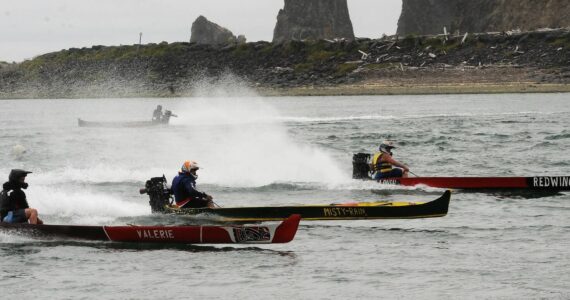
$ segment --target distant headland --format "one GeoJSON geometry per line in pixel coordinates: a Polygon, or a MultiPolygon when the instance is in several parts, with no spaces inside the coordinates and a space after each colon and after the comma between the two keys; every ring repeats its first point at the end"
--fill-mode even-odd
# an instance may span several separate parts
{"type": "Polygon", "coordinates": [[[569,5],[562,0],[524,1],[474,1],[430,1],[404,0],[397,35],[373,39],[354,37],[346,0],[286,0],[284,8],[279,11],[272,42],[246,42],[246,38],[216,24],[201,16],[193,23],[191,42],[73,48],[45,54],[17,64],[0,63],[0,98],[157,97],[191,96],[192,84],[204,78],[217,78],[232,73],[263,95],[321,95],[533,92],[570,92],[570,26],[568,18],[569,5]],[[475,18],[470,9],[474,2],[481,2],[480,16],[475,18]],[[509,14],[509,21],[497,21],[497,14],[509,14]],[[511,4],[517,7],[515,14],[506,8],[511,4]],[[562,27],[555,29],[545,29],[541,27],[562,27]],[[417,16],[422,11],[431,14],[417,16]]]}

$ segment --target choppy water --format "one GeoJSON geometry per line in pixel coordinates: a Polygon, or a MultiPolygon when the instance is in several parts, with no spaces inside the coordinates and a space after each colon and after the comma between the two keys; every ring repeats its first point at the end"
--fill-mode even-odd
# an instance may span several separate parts
{"type": "MultiPolygon", "coordinates": [[[[518,176],[570,174],[570,94],[260,98],[253,95],[229,99],[223,90],[203,92],[218,98],[158,99],[32,100],[0,101],[0,176],[13,168],[32,169],[27,193],[31,206],[38,208],[45,222],[63,224],[115,224],[161,222],[160,217],[150,215],[147,199],[137,193],[147,178],[165,173],[170,180],[185,158],[201,162],[199,186],[215,196],[217,204],[229,206],[323,203],[346,201],[402,200],[428,201],[438,197],[442,190],[395,188],[350,179],[352,152],[373,151],[384,138],[395,139],[401,147],[394,154],[418,175],[460,176],[465,175],[518,176]],[[180,115],[167,128],[107,129],[77,127],[77,117],[89,120],[147,120],[158,103],[180,115]]],[[[525,195],[469,193],[455,192],[448,217],[431,219],[324,222],[303,222],[295,240],[289,244],[255,246],[155,246],[105,243],[42,241],[0,232],[0,294],[22,298],[65,299],[166,299],[170,298],[307,299],[471,299],[570,298],[570,194],[533,196],[525,195]]]]}

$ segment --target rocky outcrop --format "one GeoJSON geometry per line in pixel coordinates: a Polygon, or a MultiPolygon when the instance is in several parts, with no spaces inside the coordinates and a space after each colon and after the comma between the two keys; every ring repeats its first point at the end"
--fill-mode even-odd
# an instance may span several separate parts
{"type": "Polygon", "coordinates": [[[191,37],[190,42],[194,42],[200,44],[215,44],[219,45],[224,44],[233,43],[237,41],[237,39],[230,30],[227,29],[207,20],[204,16],[199,16],[193,23],[191,29],[191,37]]]}
{"type": "Polygon", "coordinates": [[[570,26],[570,1],[566,0],[403,0],[402,12],[398,24],[398,34],[404,35],[411,34],[431,34],[442,33],[444,25],[449,32],[482,32],[507,31],[515,29],[530,30],[541,28],[557,28],[570,26]]]}
{"type": "Polygon", "coordinates": [[[450,36],[444,44],[442,37],[429,36],[385,37],[377,40],[359,39],[351,42],[297,41],[275,44],[262,41],[244,44],[210,45],[182,42],[139,45],[99,46],[78,49],[74,48],[46,54],[0,69],[0,99],[28,98],[145,97],[188,95],[193,85],[210,79],[219,80],[225,86],[227,73],[242,78],[254,88],[304,88],[309,94],[312,87],[328,87],[358,83],[389,84],[405,91],[407,86],[452,86],[462,89],[461,85],[485,84],[510,86],[514,82],[564,84],[570,89],[570,30],[552,30],[527,33],[470,34],[465,39],[461,36],[450,36]]]}
{"type": "Polygon", "coordinates": [[[273,37],[273,42],[281,42],[293,40],[313,40],[342,38],[350,40],[354,40],[354,34],[346,0],[285,0],[284,8],[279,11],[273,37]]]}

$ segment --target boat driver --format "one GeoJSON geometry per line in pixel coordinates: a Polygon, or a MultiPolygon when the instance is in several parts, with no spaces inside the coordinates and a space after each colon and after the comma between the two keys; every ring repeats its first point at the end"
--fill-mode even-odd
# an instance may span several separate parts
{"type": "Polygon", "coordinates": [[[171,189],[174,194],[176,205],[181,208],[202,208],[206,207],[210,208],[214,208],[213,197],[203,192],[198,191],[196,188],[196,180],[198,177],[197,172],[199,169],[198,163],[194,161],[185,161],[182,166],[177,176],[173,178],[171,189]]]}
{"type": "Polygon", "coordinates": [[[43,220],[39,219],[37,210],[29,207],[24,191],[21,189],[25,189],[29,186],[25,181],[26,175],[33,172],[26,171],[19,169],[12,169],[9,175],[9,181],[4,183],[2,192],[0,194],[0,221],[8,223],[24,223],[28,222],[31,224],[43,224],[43,220]]]}
{"type": "Polygon", "coordinates": [[[161,122],[163,115],[162,111],[162,107],[161,105],[157,105],[157,108],[154,110],[152,120],[154,122],[161,122]]]}
{"type": "Polygon", "coordinates": [[[171,117],[177,117],[177,115],[172,113],[172,111],[168,110],[166,110],[164,114],[163,114],[161,119],[161,123],[166,124],[168,124],[171,117]]]}
{"type": "Polygon", "coordinates": [[[392,149],[396,148],[393,142],[386,140],[379,146],[379,152],[375,153],[373,157],[371,165],[371,169],[374,173],[372,179],[379,180],[387,178],[402,177],[408,177],[409,168],[405,165],[392,158],[392,149]],[[396,169],[394,166],[400,167],[396,169]]]}

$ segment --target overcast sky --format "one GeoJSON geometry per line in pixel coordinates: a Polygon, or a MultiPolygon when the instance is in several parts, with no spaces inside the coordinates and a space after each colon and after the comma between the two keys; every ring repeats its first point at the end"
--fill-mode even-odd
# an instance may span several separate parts
{"type": "MultiPolygon", "coordinates": [[[[75,47],[89,47],[93,45],[125,45],[138,43],[139,32],[143,33],[143,43],[189,41],[191,24],[199,15],[203,15],[211,21],[229,29],[235,34],[244,34],[249,41],[265,40],[271,41],[278,11],[284,4],[284,0],[2,0],[0,7],[0,61],[17,62],[45,53],[75,47]]],[[[401,9],[401,0],[348,0],[351,18],[356,36],[373,38],[380,37],[383,33],[392,34],[396,33],[397,22],[401,9]]]]}

